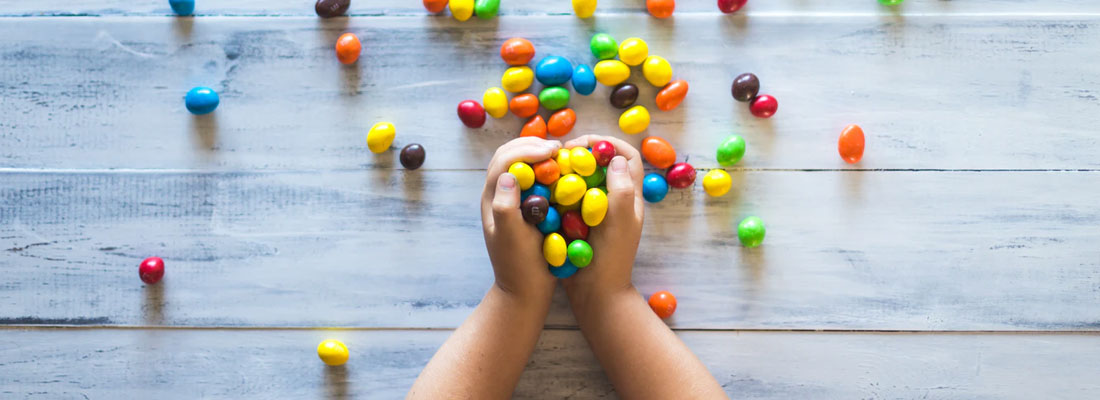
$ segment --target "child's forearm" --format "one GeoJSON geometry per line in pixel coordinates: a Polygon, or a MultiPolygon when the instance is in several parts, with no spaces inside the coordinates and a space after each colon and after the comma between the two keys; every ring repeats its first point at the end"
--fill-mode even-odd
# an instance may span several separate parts
{"type": "Polygon", "coordinates": [[[550,295],[522,296],[507,292],[494,284],[475,310],[434,355],[415,382],[406,398],[413,399],[466,398],[485,399],[502,399],[510,397],[540,335],[550,304],[550,295]]]}
{"type": "Polygon", "coordinates": [[[570,300],[580,327],[584,335],[619,395],[624,399],[653,398],[669,399],[684,398],[702,399],[727,397],[722,388],[688,347],[654,314],[640,294],[632,286],[609,293],[570,293],[570,300]]]}

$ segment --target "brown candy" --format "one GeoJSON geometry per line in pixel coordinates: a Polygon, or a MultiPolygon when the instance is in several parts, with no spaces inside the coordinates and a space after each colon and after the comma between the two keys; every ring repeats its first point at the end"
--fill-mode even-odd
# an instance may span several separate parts
{"type": "Polygon", "coordinates": [[[530,195],[525,199],[521,205],[521,210],[523,217],[528,223],[535,224],[541,223],[546,217],[549,207],[549,201],[544,197],[537,195],[530,195]]]}
{"type": "Polygon", "coordinates": [[[736,77],[733,82],[731,89],[732,95],[736,100],[744,102],[750,101],[758,94],[760,87],[760,83],[757,77],[751,73],[745,73],[736,77]]]}
{"type": "Polygon", "coordinates": [[[399,160],[402,166],[410,170],[415,170],[423,165],[426,155],[424,148],[419,144],[409,144],[402,149],[399,156],[399,160]]]}
{"type": "Polygon", "coordinates": [[[612,91],[610,98],[610,102],[615,108],[624,109],[630,107],[635,103],[639,93],[638,87],[630,83],[623,83],[616,86],[612,91]]]}
{"type": "Polygon", "coordinates": [[[318,0],[315,4],[315,11],[317,15],[323,18],[330,18],[344,15],[350,6],[350,0],[318,0]]]}

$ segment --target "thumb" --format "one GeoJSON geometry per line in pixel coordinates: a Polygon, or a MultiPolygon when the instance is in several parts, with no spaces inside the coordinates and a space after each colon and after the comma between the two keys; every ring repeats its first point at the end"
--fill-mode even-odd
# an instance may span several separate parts
{"type": "Polygon", "coordinates": [[[608,211],[610,217],[615,219],[619,215],[632,215],[634,209],[635,183],[630,174],[627,160],[622,156],[616,156],[611,161],[608,167],[606,178],[608,193],[609,208],[608,211]]]}
{"type": "Polygon", "coordinates": [[[498,177],[494,195],[492,202],[492,210],[495,227],[499,227],[504,226],[522,221],[522,216],[519,208],[520,194],[516,178],[512,173],[503,173],[498,177]]]}

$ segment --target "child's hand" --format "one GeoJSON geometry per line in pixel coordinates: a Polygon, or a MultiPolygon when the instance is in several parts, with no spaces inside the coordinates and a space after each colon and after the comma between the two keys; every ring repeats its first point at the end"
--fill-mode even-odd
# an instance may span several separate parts
{"type": "Polygon", "coordinates": [[[644,217],[644,203],[641,184],[644,174],[641,156],[635,148],[620,139],[593,135],[586,135],[567,142],[564,148],[588,147],[604,140],[613,143],[617,154],[608,166],[606,177],[609,204],[606,216],[601,224],[590,229],[587,241],[593,249],[593,259],[588,266],[562,282],[574,306],[585,303],[589,295],[615,293],[633,289],[631,278],[632,269],[641,235],[644,217]]]}
{"type": "Polygon", "coordinates": [[[534,225],[527,223],[522,216],[520,209],[520,190],[513,175],[506,172],[513,162],[523,161],[531,164],[551,158],[562,145],[557,141],[549,141],[533,137],[523,137],[511,141],[499,147],[489,164],[481,203],[484,237],[496,279],[496,285],[506,292],[527,299],[543,297],[547,299],[552,295],[555,279],[548,271],[548,265],[543,256],[542,248],[543,236],[534,225]]]}

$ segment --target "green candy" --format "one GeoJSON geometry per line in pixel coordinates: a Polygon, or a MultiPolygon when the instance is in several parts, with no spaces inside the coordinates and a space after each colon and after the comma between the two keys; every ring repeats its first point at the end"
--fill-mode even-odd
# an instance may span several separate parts
{"type": "Polygon", "coordinates": [[[612,59],[618,54],[618,45],[616,40],[606,33],[598,33],[593,35],[590,41],[590,48],[593,55],[598,59],[603,60],[612,59]]]}
{"type": "MultiPolygon", "coordinates": [[[[583,177],[587,187],[592,188],[598,187],[604,183],[606,175],[606,167],[598,167],[591,176],[583,177]]],[[[606,195],[606,189],[605,192],[606,195]]]]}
{"type": "Polygon", "coordinates": [[[763,223],[761,219],[755,216],[751,216],[742,220],[738,226],[738,238],[745,247],[755,247],[760,245],[764,239],[766,231],[763,223]]]}
{"type": "Polygon", "coordinates": [[[538,96],[540,105],[545,108],[552,111],[563,108],[568,104],[570,97],[569,91],[563,87],[557,86],[551,86],[543,89],[538,96]]]}
{"type": "Polygon", "coordinates": [[[475,4],[474,11],[477,17],[480,19],[486,20],[494,18],[498,15],[500,0],[477,0],[475,4]]]}
{"type": "Polygon", "coordinates": [[[568,261],[578,268],[583,268],[589,265],[593,256],[593,250],[589,244],[583,240],[578,239],[573,241],[568,245],[567,252],[568,261]]]}
{"type": "Polygon", "coordinates": [[[741,137],[737,135],[732,135],[723,141],[719,146],[717,150],[717,160],[721,166],[728,167],[733,165],[740,161],[744,154],[746,146],[745,140],[741,137]]]}
{"type": "Polygon", "coordinates": [[[881,4],[890,6],[902,4],[903,0],[879,0],[877,1],[881,4]]]}

